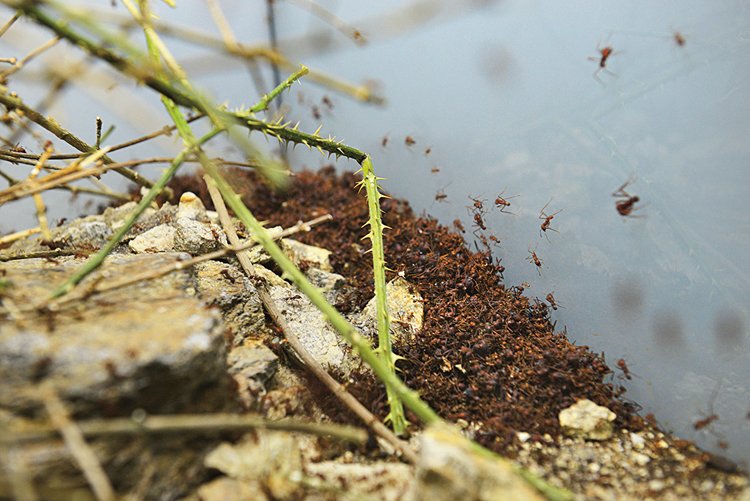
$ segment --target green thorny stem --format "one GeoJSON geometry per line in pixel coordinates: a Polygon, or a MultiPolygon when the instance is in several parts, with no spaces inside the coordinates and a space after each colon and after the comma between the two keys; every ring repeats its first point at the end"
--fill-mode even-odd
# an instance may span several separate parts
{"type": "MultiPolygon", "coordinates": [[[[382,179],[375,176],[370,157],[368,155],[361,165],[363,179],[358,184],[359,188],[365,187],[368,203],[369,219],[366,224],[370,227],[368,233],[364,238],[371,239],[375,292],[377,325],[379,345],[376,351],[385,363],[389,371],[395,374],[396,369],[395,363],[400,357],[393,355],[390,328],[390,318],[388,310],[385,274],[386,268],[384,255],[383,236],[384,227],[381,217],[380,199],[386,197],[379,191],[378,180],[382,179]]],[[[390,409],[386,421],[391,421],[395,434],[404,434],[407,424],[404,414],[403,404],[395,392],[390,387],[386,387],[388,401],[390,409]]]]}

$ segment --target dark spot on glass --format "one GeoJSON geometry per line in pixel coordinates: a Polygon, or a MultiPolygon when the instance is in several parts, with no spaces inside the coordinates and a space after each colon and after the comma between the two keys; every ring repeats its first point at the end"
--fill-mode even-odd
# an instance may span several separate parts
{"type": "Polygon", "coordinates": [[[714,320],[714,329],[715,339],[718,347],[724,350],[732,350],[737,348],[742,342],[745,329],[742,318],[736,311],[730,310],[725,310],[718,313],[714,320]]]}
{"type": "Polygon", "coordinates": [[[656,314],[653,320],[653,331],[657,344],[664,346],[674,347],[683,345],[683,328],[681,320],[672,312],[664,311],[656,314]]]}
{"type": "Polygon", "coordinates": [[[615,307],[619,310],[628,313],[636,313],[643,307],[643,289],[637,281],[630,280],[617,283],[613,288],[612,293],[612,299],[615,307]]]}

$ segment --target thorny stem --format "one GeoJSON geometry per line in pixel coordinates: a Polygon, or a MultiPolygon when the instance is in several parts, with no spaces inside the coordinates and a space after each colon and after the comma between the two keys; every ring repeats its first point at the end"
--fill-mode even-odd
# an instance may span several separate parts
{"type": "MultiPolygon", "coordinates": [[[[379,343],[376,351],[381,357],[391,373],[395,374],[396,369],[395,364],[397,356],[393,355],[390,328],[390,318],[388,310],[385,274],[386,265],[384,256],[383,235],[384,227],[381,217],[380,199],[385,196],[379,191],[378,179],[375,175],[369,155],[362,163],[362,173],[363,179],[358,185],[365,188],[368,205],[369,218],[368,222],[369,230],[365,238],[371,239],[375,293],[377,326],[379,343]]],[[[387,418],[392,424],[395,434],[404,434],[407,424],[404,414],[402,402],[390,387],[386,387],[390,410],[387,418]]]]}
{"type": "Polygon", "coordinates": [[[188,156],[192,155],[200,146],[220,133],[221,129],[214,129],[184,149],[177,155],[168,168],[143,198],[121,226],[104,246],[69,278],[52,293],[50,299],[59,297],[67,293],[89,274],[99,267],[109,253],[114,249],[147,207],[149,207],[154,200],[162,191],[188,156]]]}

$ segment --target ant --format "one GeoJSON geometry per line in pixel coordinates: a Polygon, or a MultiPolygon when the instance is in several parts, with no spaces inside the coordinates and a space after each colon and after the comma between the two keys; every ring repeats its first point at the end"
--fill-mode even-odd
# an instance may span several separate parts
{"type": "Polygon", "coordinates": [[[431,173],[434,174],[438,173],[440,172],[440,168],[436,167],[432,167],[431,169],[431,173]]]}
{"type": "Polygon", "coordinates": [[[633,195],[632,196],[624,189],[633,182],[633,179],[628,179],[619,189],[612,193],[613,197],[620,198],[615,203],[615,208],[620,215],[624,217],[642,217],[633,214],[634,211],[640,209],[635,207],[635,204],[640,201],[640,197],[633,195]]]}
{"type": "Polygon", "coordinates": [[[610,57],[615,53],[613,47],[608,46],[601,48],[597,44],[597,51],[599,52],[599,56],[591,56],[587,59],[594,61],[597,61],[599,66],[593,74],[593,76],[597,81],[603,85],[603,83],[598,75],[600,72],[605,71],[609,73],[614,76],[617,76],[606,68],[607,62],[610,57]]]}
{"type": "Polygon", "coordinates": [[[472,205],[475,210],[479,212],[484,212],[484,209],[483,204],[484,200],[474,198],[470,196],[469,198],[473,201],[472,205]]]}
{"type": "Polygon", "coordinates": [[[313,116],[315,120],[320,120],[322,116],[318,107],[318,106],[313,105],[311,109],[312,116],[313,116]]]}
{"type": "Polygon", "coordinates": [[[416,140],[412,137],[413,136],[407,135],[404,141],[407,146],[413,146],[415,143],[416,145],[416,140]]]}
{"type": "Polygon", "coordinates": [[[427,147],[424,152],[425,157],[426,156],[429,156],[432,150],[431,147],[427,147]]]}
{"type": "Polygon", "coordinates": [[[551,292],[546,295],[546,299],[552,308],[552,309],[556,311],[560,305],[559,304],[554,297],[553,292],[551,292]]]}
{"type": "Polygon", "coordinates": [[[489,236],[489,240],[493,242],[495,245],[500,246],[501,244],[501,242],[499,238],[492,234],[490,235],[489,236]]]}
{"type": "Polygon", "coordinates": [[[502,197],[504,191],[497,196],[494,202],[495,206],[500,209],[499,211],[503,213],[510,214],[514,214],[510,212],[505,210],[512,205],[508,200],[518,197],[518,195],[516,195],[505,198],[502,197]]]}
{"type": "Polygon", "coordinates": [[[627,365],[625,359],[621,358],[617,360],[616,365],[620,368],[623,373],[623,375],[626,379],[631,380],[632,378],[630,371],[627,365]]]}
{"type": "Polygon", "coordinates": [[[323,96],[323,98],[321,100],[322,103],[326,106],[329,111],[332,110],[333,110],[334,106],[332,100],[327,96],[323,96]]]}
{"type": "Polygon", "coordinates": [[[543,262],[538,256],[534,250],[533,252],[530,248],[528,249],[530,254],[527,258],[528,261],[536,266],[539,276],[541,276],[541,269],[543,262]]]}
{"type": "Polygon", "coordinates": [[[556,232],[558,231],[551,227],[551,222],[555,216],[560,213],[562,209],[557,211],[550,215],[545,214],[545,210],[551,201],[551,198],[545,205],[540,212],[538,219],[542,220],[540,228],[540,237],[543,231],[545,236],[549,240],[547,236],[547,230],[551,230],[556,232]]]}
{"type": "Polygon", "coordinates": [[[464,233],[466,232],[464,227],[460,219],[456,218],[458,219],[454,219],[453,224],[454,228],[462,233],[464,233]]]}
{"type": "Polygon", "coordinates": [[[486,226],[482,217],[482,213],[480,212],[475,212],[473,217],[475,225],[482,230],[486,231],[487,230],[486,226]]]}
{"type": "Polygon", "coordinates": [[[384,149],[387,145],[389,140],[389,138],[387,134],[382,138],[381,143],[381,145],[384,149]]]}
{"type": "Polygon", "coordinates": [[[684,47],[686,41],[684,37],[680,32],[676,31],[674,31],[673,36],[673,38],[676,44],[681,47],[684,47]]]}
{"type": "Polygon", "coordinates": [[[444,201],[447,197],[447,195],[442,188],[436,193],[435,197],[435,201],[440,202],[444,201]]]}
{"type": "Polygon", "coordinates": [[[715,414],[711,414],[711,415],[703,419],[701,419],[697,421],[693,424],[695,430],[700,430],[704,428],[710,424],[714,421],[719,419],[719,416],[715,414]]]}

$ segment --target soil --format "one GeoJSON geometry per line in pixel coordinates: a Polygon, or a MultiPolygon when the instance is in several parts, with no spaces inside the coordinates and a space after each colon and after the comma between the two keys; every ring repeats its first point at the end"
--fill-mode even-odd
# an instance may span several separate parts
{"type": "MultiPolygon", "coordinates": [[[[406,201],[386,198],[382,202],[384,224],[391,228],[385,234],[385,255],[392,279],[399,272],[416,287],[424,299],[425,313],[423,330],[415,341],[395,351],[406,359],[399,363],[401,377],[445,419],[482,424],[475,438],[489,449],[513,456],[517,450],[515,438],[518,431],[528,432],[536,442],[546,434],[554,439],[561,435],[557,413],[584,397],[613,411],[617,414],[616,426],[637,432],[647,425],[637,413],[637,406],[622,397],[625,389],[606,381],[611,373],[602,356],[570,342],[564,332],[555,332],[546,303],[523,296],[524,286],[506,287],[502,278],[503,266],[493,258],[488,245],[471,252],[460,232],[447,228],[428,216],[417,216],[406,201]]],[[[362,240],[367,230],[361,226],[368,216],[365,196],[354,188],[358,178],[354,173],[337,174],[331,166],[318,172],[299,172],[285,193],[275,193],[252,172],[239,170],[229,171],[235,185],[244,187],[243,201],[259,219],[285,227],[330,211],[334,220],[296,238],[300,241],[332,250],[333,270],[345,276],[352,287],[337,307],[343,311],[363,307],[373,294],[372,262],[367,250],[370,243],[362,240]]],[[[360,374],[347,388],[383,419],[388,412],[381,385],[369,375],[360,374]]],[[[322,388],[318,400],[334,421],[358,422],[322,388]]],[[[188,190],[199,194],[208,208],[212,207],[200,177],[183,176],[171,184],[177,193],[188,190]]]]}

